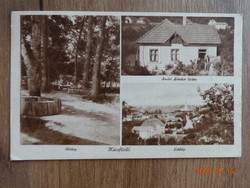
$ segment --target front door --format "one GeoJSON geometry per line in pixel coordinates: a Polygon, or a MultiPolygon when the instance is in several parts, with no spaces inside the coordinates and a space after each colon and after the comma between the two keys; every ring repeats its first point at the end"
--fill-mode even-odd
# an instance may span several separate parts
{"type": "Polygon", "coordinates": [[[206,49],[199,49],[198,56],[200,60],[204,60],[206,55],[207,51],[206,49]]]}

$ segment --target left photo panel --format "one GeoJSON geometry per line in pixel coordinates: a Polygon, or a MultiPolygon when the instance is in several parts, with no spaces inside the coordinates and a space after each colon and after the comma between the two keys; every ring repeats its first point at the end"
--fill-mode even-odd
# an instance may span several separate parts
{"type": "Polygon", "coordinates": [[[21,78],[20,79],[20,145],[120,145],[120,17],[116,16],[96,15],[20,15],[20,57],[19,61],[21,78]]]}

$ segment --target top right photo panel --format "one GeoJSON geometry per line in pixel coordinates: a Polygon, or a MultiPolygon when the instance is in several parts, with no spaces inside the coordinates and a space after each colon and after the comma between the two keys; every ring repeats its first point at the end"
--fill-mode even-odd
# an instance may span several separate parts
{"type": "Polygon", "coordinates": [[[122,75],[153,75],[184,76],[234,76],[234,30],[235,26],[233,17],[198,17],[176,16],[122,16],[122,75]]]}

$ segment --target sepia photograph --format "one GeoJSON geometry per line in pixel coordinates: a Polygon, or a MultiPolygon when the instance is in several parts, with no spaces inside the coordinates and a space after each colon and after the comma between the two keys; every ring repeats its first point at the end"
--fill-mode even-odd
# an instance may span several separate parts
{"type": "Polygon", "coordinates": [[[160,16],[129,16],[122,16],[122,75],[154,75],[185,76],[234,76],[234,17],[197,17],[182,15],[184,16],[170,16],[166,17],[160,16]]]}
{"type": "Polygon", "coordinates": [[[21,104],[20,145],[26,145],[118,145],[120,142],[120,18],[116,16],[78,15],[22,15],[20,18],[21,62],[18,63],[21,68],[21,104]]]}
{"type": "Polygon", "coordinates": [[[11,160],[106,159],[153,158],[230,157],[241,157],[241,95],[242,87],[241,83],[242,47],[242,16],[234,14],[167,13],[96,12],[51,11],[18,11],[11,14],[11,114],[10,118],[11,138],[11,160]]]}
{"type": "Polygon", "coordinates": [[[234,84],[162,84],[156,83],[152,84],[144,83],[127,83],[122,86],[123,91],[122,104],[122,144],[125,145],[227,145],[234,144],[234,84]]]}

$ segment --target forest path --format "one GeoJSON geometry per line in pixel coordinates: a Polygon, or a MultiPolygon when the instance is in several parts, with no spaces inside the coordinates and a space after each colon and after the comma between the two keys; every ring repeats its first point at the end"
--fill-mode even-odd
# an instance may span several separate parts
{"type": "Polygon", "coordinates": [[[43,94],[44,97],[58,98],[62,100],[62,110],[60,114],[51,116],[44,116],[40,118],[46,121],[45,126],[51,130],[59,132],[63,134],[69,135],[77,137],[95,142],[113,145],[118,145],[120,142],[120,132],[119,117],[120,117],[119,104],[117,102],[104,104],[98,104],[91,101],[82,99],[80,95],[69,94],[65,92],[54,92],[47,94],[43,94]]]}

